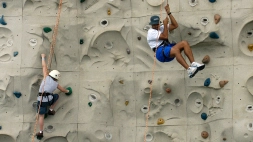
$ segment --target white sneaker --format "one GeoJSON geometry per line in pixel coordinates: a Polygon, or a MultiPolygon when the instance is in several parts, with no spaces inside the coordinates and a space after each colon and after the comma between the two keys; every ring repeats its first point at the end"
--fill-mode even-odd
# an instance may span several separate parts
{"type": "Polygon", "coordinates": [[[189,66],[191,67],[195,67],[199,69],[197,70],[202,70],[206,67],[205,66],[204,64],[200,64],[196,62],[191,62],[193,63],[189,66]]]}
{"type": "Polygon", "coordinates": [[[188,75],[190,78],[194,77],[197,72],[198,72],[198,68],[196,67],[190,67],[187,69],[188,75]]]}

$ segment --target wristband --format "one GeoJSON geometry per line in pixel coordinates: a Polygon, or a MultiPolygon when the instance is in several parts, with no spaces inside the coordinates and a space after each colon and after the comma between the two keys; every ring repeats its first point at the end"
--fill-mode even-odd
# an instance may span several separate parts
{"type": "Polygon", "coordinates": [[[42,60],[45,60],[44,56],[43,58],[42,56],[42,60]]]}
{"type": "Polygon", "coordinates": [[[168,15],[172,14],[170,13],[172,12],[168,13],[168,15]]]}

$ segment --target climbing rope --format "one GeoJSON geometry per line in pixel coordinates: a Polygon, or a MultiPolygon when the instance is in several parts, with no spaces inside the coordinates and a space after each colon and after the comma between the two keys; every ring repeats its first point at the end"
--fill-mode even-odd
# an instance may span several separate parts
{"type": "MultiPolygon", "coordinates": [[[[62,1],[64,0],[60,0],[58,10],[57,20],[55,25],[53,34],[52,39],[51,45],[50,48],[50,52],[48,60],[47,67],[49,69],[51,68],[52,58],[54,54],[54,49],[56,42],[56,35],[57,37],[59,23],[61,11],[62,5],[62,1]]],[[[44,78],[44,83],[42,89],[42,93],[40,102],[37,113],[36,114],[36,120],[34,128],[34,130],[32,138],[32,142],[34,142],[34,139],[36,131],[37,123],[38,123],[39,113],[41,105],[44,92],[44,88],[46,81],[45,83],[45,79],[44,78]]]]}
{"type": "MultiPolygon", "coordinates": [[[[146,137],[148,129],[148,121],[150,109],[150,107],[152,96],[152,88],[153,90],[152,86],[153,88],[152,84],[154,83],[154,74],[156,66],[156,52],[158,48],[159,30],[158,32],[158,36],[156,42],[156,50],[154,54],[154,58],[153,56],[154,61],[152,69],[152,79],[150,85],[150,92],[148,104],[148,111],[146,115],[145,131],[144,134],[144,142],[146,142],[146,137]]],[[[162,5],[161,3],[160,10],[160,18],[161,20],[162,12],[162,5]]],[[[160,22],[158,27],[160,28],[160,22]]],[[[167,0],[167,4],[168,4],[168,0],[167,0]]],[[[168,16],[166,13],[167,17],[168,17],[168,16]]]]}

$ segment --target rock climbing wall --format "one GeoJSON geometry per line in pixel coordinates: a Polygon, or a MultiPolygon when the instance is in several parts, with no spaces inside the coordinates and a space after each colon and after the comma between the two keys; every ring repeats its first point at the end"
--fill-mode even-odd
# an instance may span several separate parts
{"type": "MultiPolygon", "coordinates": [[[[189,79],[185,70],[176,60],[169,63],[156,62],[154,77],[152,72],[154,60],[153,53],[147,43],[146,38],[149,20],[152,15],[160,15],[160,9],[162,5],[162,20],[166,16],[164,8],[168,1],[156,0],[63,0],[61,15],[54,55],[51,68],[61,71],[60,84],[65,87],[71,86],[74,94],[67,96],[58,90],[55,92],[60,94],[55,116],[48,116],[45,120],[43,142],[143,142],[145,138],[147,142],[248,142],[253,140],[253,51],[253,0],[168,0],[172,14],[179,23],[179,27],[169,34],[170,41],[178,42],[182,40],[188,41],[191,46],[196,61],[205,63],[207,67],[193,78],[189,79]],[[152,92],[148,122],[148,128],[145,132],[150,92],[152,92]]],[[[40,54],[45,53],[48,59],[54,26],[56,22],[59,0],[0,0],[0,88],[0,142],[25,142],[32,141],[35,123],[36,111],[36,99],[42,78],[41,61],[40,54]]]]}

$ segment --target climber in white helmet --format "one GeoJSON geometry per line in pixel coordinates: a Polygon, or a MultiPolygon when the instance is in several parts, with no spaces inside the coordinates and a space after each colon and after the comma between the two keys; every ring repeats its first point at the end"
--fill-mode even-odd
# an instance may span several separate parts
{"type": "Polygon", "coordinates": [[[59,80],[60,76],[60,72],[56,70],[52,70],[48,75],[48,71],[47,66],[45,60],[45,54],[41,54],[42,60],[43,75],[44,77],[39,90],[39,94],[37,98],[38,103],[37,104],[37,112],[39,110],[39,125],[40,131],[37,133],[36,134],[37,137],[43,137],[43,130],[44,120],[45,114],[52,115],[56,114],[54,108],[56,104],[59,97],[59,95],[57,94],[53,94],[53,93],[57,88],[62,92],[66,93],[66,95],[71,95],[72,93],[72,89],[69,87],[66,89],[59,85],[57,81],[59,80]],[[39,106],[40,104],[40,110],[39,107],[39,106]],[[49,111],[48,109],[49,106],[49,111]],[[41,104],[40,102],[41,100],[41,104]]]}

